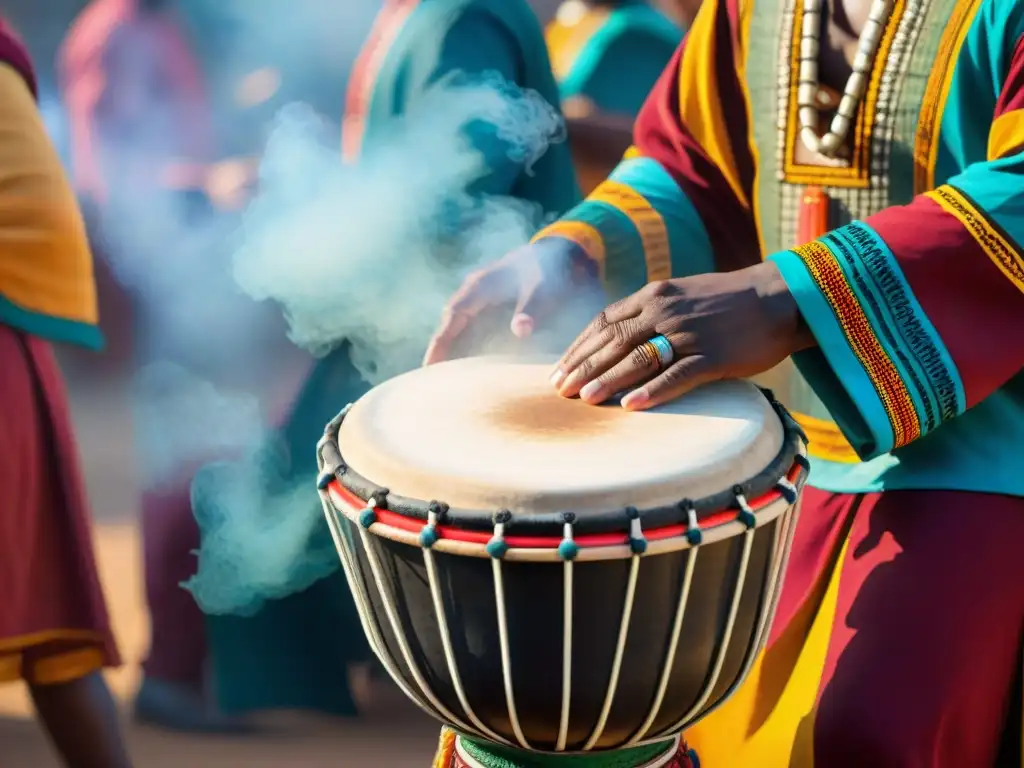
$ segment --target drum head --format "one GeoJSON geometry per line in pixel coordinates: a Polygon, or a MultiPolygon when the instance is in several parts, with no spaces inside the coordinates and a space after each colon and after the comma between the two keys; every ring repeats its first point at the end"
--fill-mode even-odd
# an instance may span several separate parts
{"type": "Polygon", "coordinates": [[[627,412],[617,405],[593,406],[558,396],[549,382],[555,360],[522,362],[496,358],[470,358],[417,369],[378,386],[357,402],[341,425],[338,442],[346,463],[360,475],[398,495],[414,499],[438,500],[461,509],[508,509],[518,514],[570,511],[583,514],[631,506],[646,508],[717,494],[761,472],[777,457],[785,438],[781,420],[761,391],[745,381],[727,381],[704,386],[673,403],[645,412],[627,412]]]}

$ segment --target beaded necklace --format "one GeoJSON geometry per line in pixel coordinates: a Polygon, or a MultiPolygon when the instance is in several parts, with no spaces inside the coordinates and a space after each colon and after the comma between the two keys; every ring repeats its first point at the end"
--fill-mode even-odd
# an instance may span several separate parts
{"type": "Polygon", "coordinates": [[[869,77],[882,37],[884,28],[892,10],[893,0],[873,0],[867,20],[858,41],[858,48],[852,66],[852,71],[844,89],[840,102],[827,132],[819,137],[817,131],[819,115],[819,93],[820,89],[818,64],[822,10],[825,0],[804,0],[800,50],[799,79],[797,98],[801,141],[810,151],[832,158],[843,145],[851,127],[860,101],[866,92],[869,77]]]}

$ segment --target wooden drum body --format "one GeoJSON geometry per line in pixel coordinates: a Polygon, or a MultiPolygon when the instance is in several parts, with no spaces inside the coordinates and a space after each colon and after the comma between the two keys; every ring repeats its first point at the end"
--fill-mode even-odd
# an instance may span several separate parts
{"type": "Polygon", "coordinates": [[[468,736],[542,753],[605,751],[669,739],[722,703],[740,684],[766,640],[781,585],[807,466],[803,438],[781,406],[746,382],[722,382],[650,412],[629,414],[617,406],[596,407],[558,397],[547,381],[551,366],[480,358],[422,368],[379,386],[332,422],[318,447],[321,499],[370,644],[395,681],[425,710],[468,736]]]}

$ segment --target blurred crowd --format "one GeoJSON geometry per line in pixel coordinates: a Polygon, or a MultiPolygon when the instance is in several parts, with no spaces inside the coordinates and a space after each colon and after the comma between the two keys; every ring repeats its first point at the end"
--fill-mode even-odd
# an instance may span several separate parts
{"type": "MultiPolygon", "coordinates": [[[[316,509],[293,489],[307,488],[316,436],[336,409],[377,380],[413,364],[422,335],[389,334],[351,319],[366,314],[359,292],[423,308],[387,282],[404,279],[418,285],[416,259],[443,259],[438,250],[474,251],[474,261],[498,256],[546,219],[567,210],[613,168],[631,144],[631,121],[677,46],[700,0],[531,0],[292,0],[288,3],[235,0],[94,0],[88,3],[9,4],[4,13],[36,58],[38,105],[79,201],[93,255],[103,352],[67,350],[61,356],[77,385],[119,377],[131,380],[135,449],[144,472],[140,502],[151,639],[133,716],[158,727],[195,732],[245,732],[255,727],[246,716],[264,709],[301,708],[355,717],[378,676],[316,509]],[[440,195],[447,192],[437,215],[396,237],[379,209],[393,209],[396,219],[440,195]],[[469,247],[448,231],[515,215],[503,238],[469,247]],[[287,278],[291,268],[307,276],[317,269],[341,286],[323,298],[287,278]],[[422,254],[406,247],[429,226],[433,245],[422,254]],[[545,136],[529,137],[522,124],[538,125],[538,114],[553,126],[545,136]],[[247,540],[245,556],[225,556],[233,536],[247,540]],[[409,161],[430,154],[421,180],[409,161]],[[474,91],[481,83],[501,81],[486,93],[474,91]],[[449,90],[449,100],[429,100],[437,90],[449,90]],[[287,562],[267,562],[271,549],[287,562]]],[[[465,275],[466,262],[439,271],[438,298],[465,275]]],[[[116,766],[114,746],[101,763],[74,762],[79,746],[54,737],[71,764],[116,766]]]]}

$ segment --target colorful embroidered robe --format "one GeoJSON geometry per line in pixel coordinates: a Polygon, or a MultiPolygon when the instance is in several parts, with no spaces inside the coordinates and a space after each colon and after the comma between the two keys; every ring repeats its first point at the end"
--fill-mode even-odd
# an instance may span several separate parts
{"type": "MultiPolygon", "coordinates": [[[[748,266],[765,257],[776,262],[819,344],[765,377],[807,430],[811,441],[814,526],[831,511],[822,491],[851,495],[830,497],[851,521],[858,494],[874,492],[946,493],[946,504],[963,504],[962,492],[985,492],[999,510],[1024,496],[1024,475],[1018,469],[1024,437],[1024,344],[1013,330],[1024,314],[1024,5],[1007,0],[895,0],[855,123],[849,162],[833,168],[800,164],[795,151],[799,130],[796,95],[803,4],[798,0],[706,0],[688,35],[637,120],[634,147],[605,183],[565,217],[540,233],[574,239],[599,263],[612,294],[631,293],[649,280],[748,266]],[[816,186],[828,194],[830,231],[810,242],[799,242],[800,206],[816,186]]],[[[891,532],[878,533],[890,542],[865,556],[847,530],[830,530],[822,523],[822,537],[803,563],[790,563],[788,579],[807,586],[806,599],[773,629],[768,652],[786,656],[769,674],[762,657],[737,696],[686,734],[704,762],[711,765],[813,766],[813,725],[829,670],[824,649],[856,632],[849,613],[869,573],[897,555],[901,545],[891,532]]],[[[932,508],[908,508],[907,514],[948,514],[932,496],[932,508]]],[[[988,508],[963,510],[965,531],[972,517],[988,508]]],[[[1015,673],[1010,662],[1005,669],[1007,691],[1015,673]]]]}
{"type": "Polygon", "coordinates": [[[634,147],[608,180],[578,207],[539,235],[559,234],[579,241],[600,261],[611,290],[622,295],[647,281],[748,265],[765,256],[777,263],[821,345],[770,376],[776,390],[811,436],[814,486],[837,493],[924,488],[1024,495],[1024,473],[1017,472],[1013,450],[1024,442],[1024,380],[1018,379],[1024,348],[997,329],[1013,325],[1024,291],[1024,216],[1020,215],[1024,135],[1024,9],[1006,0],[896,0],[854,129],[852,162],[841,167],[800,166],[793,158],[798,125],[795,97],[801,6],[785,0],[716,0],[707,3],[638,120],[634,147]],[[811,243],[796,242],[799,207],[808,185],[822,186],[831,200],[831,232],[811,243]],[[779,23],[786,55],[779,56],[779,23]]]}

